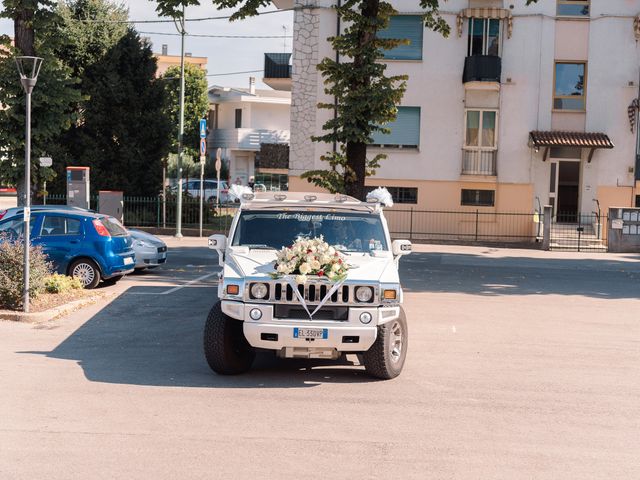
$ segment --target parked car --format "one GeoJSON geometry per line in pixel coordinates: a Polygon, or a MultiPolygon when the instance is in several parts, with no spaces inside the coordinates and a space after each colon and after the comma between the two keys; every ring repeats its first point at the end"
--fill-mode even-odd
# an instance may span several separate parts
{"type": "MultiPolygon", "coordinates": [[[[205,200],[212,203],[217,202],[218,188],[218,184],[217,180],[204,180],[203,191],[205,200]]],[[[182,188],[183,188],[183,192],[195,198],[200,198],[200,180],[190,180],[183,183],[182,188]]],[[[226,181],[220,180],[220,202],[225,203],[229,202],[229,188],[226,181]]],[[[173,188],[173,192],[177,192],[177,186],[173,188]]]]}
{"type": "MultiPolygon", "coordinates": [[[[32,245],[41,246],[44,252],[53,263],[57,271],[80,279],[85,288],[95,288],[101,280],[113,283],[134,270],[135,258],[131,236],[123,226],[114,218],[106,215],[69,209],[37,210],[32,212],[30,225],[32,245]]],[[[22,214],[0,220],[0,234],[12,239],[18,239],[24,232],[24,222],[22,214]]]]}
{"type": "Polygon", "coordinates": [[[128,229],[133,241],[132,245],[135,253],[136,262],[135,269],[140,270],[154,268],[166,262],[167,258],[167,245],[159,238],[144,231],[132,229],[128,229]]]}
{"type": "MultiPolygon", "coordinates": [[[[80,207],[75,206],[61,205],[31,205],[31,211],[50,210],[67,210],[85,212],[93,212],[93,210],[87,210],[80,207]]],[[[24,207],[20,206],[21,207],[13,207],[6,209],[0,210],[0,220],[23,214],[24,207]]]]}

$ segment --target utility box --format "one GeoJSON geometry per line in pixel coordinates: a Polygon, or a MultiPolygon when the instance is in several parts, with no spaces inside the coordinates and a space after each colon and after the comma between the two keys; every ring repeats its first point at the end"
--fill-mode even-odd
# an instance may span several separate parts
{"type": "Polygon", "coordinates": [[[81,207],[79,208],[90,209],[90,167],[67,167],[66,171],[67,175],[67,205],[81,207]]]}
{"type": "Polygon", "coordinates": [[[608,224],[608,251],[615,253],[636,253],[640,252],[640,208],[623,207],[619,208],[613,207],[609,209],[608,224]]]}
{"type": "Polygon", "coordinates": [[[124,223],[123,204],[123,191],[99,191],[99,213],[111,216],[124,223]]]}

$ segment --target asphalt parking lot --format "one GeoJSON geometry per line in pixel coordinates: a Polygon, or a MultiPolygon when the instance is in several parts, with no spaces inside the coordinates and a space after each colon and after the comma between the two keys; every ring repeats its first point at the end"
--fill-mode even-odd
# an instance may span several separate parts
{"type": "Polygon", "coordinates": [[[218,377],[209,370],[202,353],[202,331],[208,310],[216,300],[217,259],[197,238],[170,242],[169,264],[149,273],[129,276],[111,288],[118,295],[53,322],[37,325],[0,322],[0,411],[0,479],[128,478],[360,478],[623,479],[640,478],[640,255],[572,254],[477,247],[421,246],[401,263],[411,343],[403,375],[387,383],[370,379],[351,357],[339,363],[281,360],[260,354],[251,373],[236,377],[218,377]]]}

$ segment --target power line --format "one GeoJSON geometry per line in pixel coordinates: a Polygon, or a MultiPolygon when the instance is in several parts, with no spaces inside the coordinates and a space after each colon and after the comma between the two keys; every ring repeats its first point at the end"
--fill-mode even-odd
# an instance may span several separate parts
{"type": "Polygon", "coordinates": [[[238,72],[231,72],[214,74],[210,74],[206,75],[207,77],[216,76],[235,75],[239,74],[252,73],[262,72],[263,70],[261,69],[259,70],[244,71],[238,72]]]}
{"type": "MultiPolygon", "coordinates": [[[[160,20],[110,20],[88,19],[75,19],[75,21],[90,23],[121,24],[151,24],[174,23],[174,19],[160,20]]],[[[226,15],[224,16],[219,16],[195,18],[188,18],[183,21],[187,22],[197,22],[215,20],[229,20],[233,15],[226,15]]],[[[258,16],[289,11],[300,10],[306,7],[296,7],[284,9],[280,9],[256,13],[254,16],[258,16]]]]}
{"type": "MultiPolygon", "coordinates": [[[[216,38],[230,38],[253,39],[273,39],[292,38],[292,36],[272,35],[220,35],[198,34],[188,34],[187,32],[186,36],[193,37],[216,38]]],[[[141,31],[137,33],[148,35],[180,36],[180,33],[151,32],[145,32],[141,31]]]]}

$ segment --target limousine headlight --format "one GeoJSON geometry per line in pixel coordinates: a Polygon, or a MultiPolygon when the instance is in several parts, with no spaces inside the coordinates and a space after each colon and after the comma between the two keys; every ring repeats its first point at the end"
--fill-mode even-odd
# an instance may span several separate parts
{"type": "Polygon", "coordinates": [[[251,285],[250,290],[251,298],[260,300],[266,298],[268,294],[269,289],[267,284],[263,283],[255,283],[251,285]]]}

